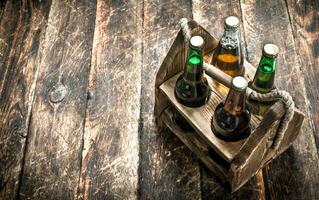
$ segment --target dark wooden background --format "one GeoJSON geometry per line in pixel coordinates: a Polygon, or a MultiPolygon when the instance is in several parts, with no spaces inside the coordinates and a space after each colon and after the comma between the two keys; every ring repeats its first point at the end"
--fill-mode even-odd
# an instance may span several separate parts
{"type": "Polygon", "coordinates": [[[0,199],[194,199],[319,199],[319,160],[318,155],[319,135],[319,0],[147,0],[76,0],[70,1],[52,0],[1,0],[0,8],[0,199]],[[180,141],[168,130],[158,131],[153,114],[155,76],[179,29],[178,22],[181,17],[196,20],[215,36],[220,37],[223,30],[223,18],[231,13],[241,17],[244,54],[247,60],[257,66],[263,44],[271,41],[282,49],[278,59],[277,86],[291,92],[298,108],[306,114],[302,132],[292,147],[249,181],[242,189],[231,195],[221,187],[216,179],[180,141]]]}

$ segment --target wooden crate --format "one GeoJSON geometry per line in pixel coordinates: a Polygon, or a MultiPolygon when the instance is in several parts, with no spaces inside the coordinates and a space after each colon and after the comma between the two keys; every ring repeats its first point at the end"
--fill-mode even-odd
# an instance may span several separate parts
{"type": "MultiPolygon", "coordinates": [[[[298,109],[296,109],[293,118],[284,134],[283,142],[276,151],[270,148],[274,136],[280,120],[284,113],[284,109],[283,105],[280,101],[275,103],[262,118],[252,115],[252,133],[248,138],[235,142],[226,142],[217,138],[213,133],[210,126],[211,119],[216,106],[225,99],[227,94],[221,90],[215,89],[213,80],[210,77],[206,76],[212,89],[212,93],[208,102],[204,105],[198,108],[189,108],[177,102],[174,95],[174,89],[176,80],[183,70],[186,58],[187,48],[181,31],[180,31],[162,64],[156,76],[155,90],[156,94],[155,107],[155,114],[159,127],[167,126],[186,146],[192,150],[205,165],[220,179],[222,184],[231,190],[232,192],[237,190],[245,183],[260,169],[288,148],[296,138],[300,131],[304,116],[298,109]],[[185,118],[192,126],[196,132],[187,132],[179,128],[172,120],[172,113],[176,110],[182,114],[185,118]]],[[[192,31],[192,35],[199,35],[203,37],[205,41],[204,51],[205,53],[204,60],[210,63],[211,56],[218,43],[218,41],[199,25],[191,20],[188,24],[192,31]]],[[[255,73],[255,68],[245,60],[245,77],[251,80],[255,73]]]]}

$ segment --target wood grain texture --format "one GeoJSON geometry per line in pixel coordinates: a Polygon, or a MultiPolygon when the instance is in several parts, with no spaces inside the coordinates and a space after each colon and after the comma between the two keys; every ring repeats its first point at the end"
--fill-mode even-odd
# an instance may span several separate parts
{"type": "MultiPolygon", "coordinates": [[[[235,0],[193,0],[193,10],[194,20],[199,23],[214,36],[219,39],[222,35],[224,30],[224,19],[229,15],[237,15],[241,20],[241,11],[240,2],[235,0]]],[[[254,177],[241,189],[234,194],[230,195],[223,189],[215,187],[219,184],[213,176],[208,174],[205,169],[201,169],[202,181],[202,187],[203,199],[219,199],[224,196],[226,200],[231,198],[236,199],[260,199],[264,198],[263,184],[262,179],[258,179],[254,177]]],[[[245,41],[243,30],[243,26],[241,26],[241,39],[243,44],[242,47],[243,55],[245,55],[246,50],[244,45],[245,41]]],[[[261,171],[257,174],[262,177],[262,173],[261,171]]]]}
{"type": "Polygon", "coordinates": [[[304,83],[308,101],[309,101],[307,105],[309,110],[309,124],[314,128],[317,150],[319,149],[319,90],[318,85],[319,87],[319,1],[302,0],[302,1],[289,0],[287,1],[290,20],[292,27],[297,52],[301,61],[301,66],[300,68],[301,72],[304,76],[304,83]]]}
{"type": "Polygon", "coordinates": [[[201,183],[202,193],[202,199],[214,199],[221,200],[219,199],[226,200],[242,199],[244,200],[248,199],[257,200],[264,200],[265,198],[265,194],[263,180],[263,179],[259,176],[263,174],[261,172],[257,172],[257,174],[253,177],[241,188],[237,191],[233,193],[231,193],[220,185],[220,180],[218,180],[216,176],[208,169],[203,165],[201,167],[202,185],[201,183]]]}
{"type": "MultiPolygon", "coordinates": [[[[7,63],[9,62],[10,56],[10,51],[13,45],[14,40],[16,35],[15,32],[18,27],[20,18],[20,14],[23,14],[18,10],[22,9],[20,4],[19,1],[9,1],[3,8],[1,20],[0,33],[1,40],[0,41],[0,66],[1,64],[0,73],[0,89],[1,95],[5,87],[6,81],[6,77],[9,69],[9,65],[7,63]],[[18,14],[16,14],[17,12],[18,11],[18,14]]],[[[13,54],[11,57],[15,54],[11,53],[13,54]]]]}
{"type": "Polygon", "coordinates": [[[170,107],[168,107],[161,116],[161,118],[168,128],[191,150],[206,166],[220,177],[223,182],[225,183],[228,170],[227,169],[230,165],[224,161],[220,162],[221,160],[217,159],[217,160],[212,158],[209,153],[211,149],[209,145],[194,131],[186,132],[174,123],[172,117],[173,119],[173,114],[174,110],[170,107]]]}
{"type": "Polygon", "coordinates": [[[75,1],[53,1],[51,5],[46,31],[45,38],[41,43],[41,52],[39,62],[35,63],[38,67],[38,77],[28,136],[28,142],[26,150],[25,161],[21,182],[20,198],[25,199],[75,199],[79,177],[81,158],[83,128],[87,95],[87,87],[88,71],[90,64],[92,42],[95,12],[95,2],[81,1],[73,0],[75,1]]]}
{"type": "Polygon", "coordinates": [[[138,132],[140,105],[141,63],[142,53],[141,49],[142,23],[142,11],[143,5],[141,1],[106,1],[98,0],[95,24],[94,38],[92,58],[92,66],[90,71],[89,86],[89,96],[84,138],[84,148],[82,154],[82,164],[80,184],[79,190],[81,199],[137,199],[139,150],[138,132]]]}
{"type": "MultiPolygon", "coordinates": [[[[248,60],[257,67],[261,54],[262,45],[268,42],[272,42],[278,45],[281,51],[277,59],[276,85],[280,88],[286,90],[291,93],[297,107],[306,114],[307,112],[307,102],[303,75],[300,70],[301,66],[296,50],[288,15],[286,5],[284,1],[261,1],[245,0],[241,2],[243,14],[244,27],[248,54],[248,60]]],[[[292,147],[272,162],[267,173],[266,181],[267,191],[272,191],[268,197],[275,199],[314,199],[318,198],[318,181],[319,183],[318,165],[319,161],[314,138],[314,132],[307,118],[303,124],[302,128],[303,132],[299,136],[292,147]]]]}
{"type": "Polygon", "coordinates": [[[8,1],[5,8],[1,13],[0,44],[0,101],[0,172],[0,199],[12,199],[17,198],[19,187],[19,181],[23,163],[24,150],[29,124],[34,93],[34,88],[37,77],[39,50],[39,46],[45,32],[47,18],[49,11],[50,1],[39,3],[31,1],[8,1]]]}
{"type": "Polygon", "coordinates": [[[201,199],[200,182],[200,177],[198,163],[186,146],[173,134],[167,129],[160,129],[156,126],[154,116],[155,90],[155,77],[158,70],[175,38],[179,28],[178,22],[180,18],[185,17],[189,19],[192,17],[191,6],[191,1],[183,1],[179,0],[175,1],[163,0],[158,1],[144,1],[143,56],[141,99],[140,145],[140,168],[139,195],[140,199],[201,199]]]}
{"type": "Polygon", "coordinates": [[[0,2],[0,23],[1,21],[5,7],[7,0],[4,0],[0,2]]]}

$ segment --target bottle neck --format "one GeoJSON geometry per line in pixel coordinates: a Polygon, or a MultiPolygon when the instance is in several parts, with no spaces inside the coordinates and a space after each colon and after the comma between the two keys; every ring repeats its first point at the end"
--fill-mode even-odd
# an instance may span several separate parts
{"type": "Polygon", "coordinates": [[[225,27],[224,31],[223,36],[238,36],[240,33],[239,29],[237,28],[238,29],[230,28],[225,27]]]}
{"type": "Polygon", "coordinates": [[[240,92],[232,88],[231,89],[228,94],[225,102],[224,107],[227,112],[232,115],[238,115],[242,113],[245,109],[245,105],[246,99],[245,91],[240,91],[240,92]]]}
{"type": "Polygon", "coordinates": [[[220,41],[220,43],[223,49],[230,50],[234,49],[238,49],[239,46],[240,48],[240,33],[239,29],[233,29],[225,28],[223,35],[220,41]]]}
{"type": "Polygon", "coordinates": [[[253,89],[254,89],[258,92],[262,93],[266,93],[273,89],[274,85],[275,76],[276,64],[276,59],[274,58],[270,58],[266,56],[263,55],[259,63],[252,85],[253,89]]]}
{"type": "Polygon", "coordinates": [[[203,62],[203,50],[201,49],[197,49],[190,47],[189,50],[187,60],[185,65],[184,74],[184,79],[185,79],[189,81],[198,81],[202,78],[203,74],[203,66],[202,68],[203,62]]]}

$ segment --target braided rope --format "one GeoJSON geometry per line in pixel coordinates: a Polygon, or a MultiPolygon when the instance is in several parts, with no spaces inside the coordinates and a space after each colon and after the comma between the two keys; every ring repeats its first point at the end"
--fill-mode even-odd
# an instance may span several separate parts
{"type": "MultiPolygon", "coordinates": [[[[289,123],[293,117],[294,111],[294,102],[291,96],[288,92],[281,90],[275,89],[271,91],[271,92],[263,94],[253,91],[250,93],[249,98],[259,102],[269,102],[274,101],[281,100],[284,104],[285,113],[281,119],[277,132],[274,138],[273,137],[273,142],[271,147],[277,151],[283,139],[284,134],[288,127],[289,123]]],[[[191,37],[191,31],[188,25],[188,20],[185,18],[181,18],[183,19],[180,19],[179,23],[181,27],[184,38],[185,43],[188,43],[191,37]]]]}
{"type": "Polygon", "coordinates": [[[185,43],[188,43],[191,37],[191,31],[188,25],[188,20],[185,18],[181,18],[179,22],[180,26],[182,30],[182,35],[183,33],[185,43]]]}
{"type": "Polygon", "coordinates": [[[285,113],[281,119],[277,132],[273,140],[272,146],[270,146],[274,149],[278,149],[283,139],[284,134],[288,127],[289,123],[293,117],[294,113],[294,102],[291,96],[288,92],[281,90],[275,89],[270,92],[265,94],[257,93],[259,92],[254,91],[250,94],[249,98],[255,100],[259,102],[269,102],[273,101],[280,100],[284,103],[285,107],[285,113]]]}

